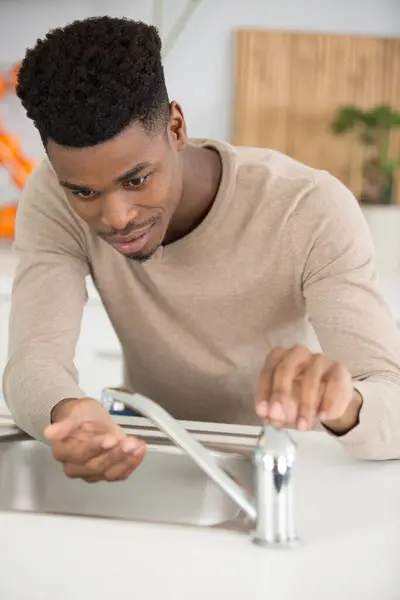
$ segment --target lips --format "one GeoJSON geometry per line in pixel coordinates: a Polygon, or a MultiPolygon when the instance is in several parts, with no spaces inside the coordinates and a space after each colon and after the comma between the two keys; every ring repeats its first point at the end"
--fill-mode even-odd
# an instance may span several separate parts
{"type": "Polygon", "coordinates": [[[113,245],[116,244],[123,244],[132,242],[140,238],[147,233],[152,229],[152,226],[151,226],[139,232],[135,231],[136,232],[128,236],[125,236],[109,240],[109,243],[113,245]]]}
{"type": "Polygon", "coordinates": [[[151,234],[152,226],[144,230],[140,233],[136,232],[130,236],[126,236],[125,238],[120,238],[117,240],[108,241],[112,246],[122,254],[134,254],[141,251],[148,243],[151,234]]]}

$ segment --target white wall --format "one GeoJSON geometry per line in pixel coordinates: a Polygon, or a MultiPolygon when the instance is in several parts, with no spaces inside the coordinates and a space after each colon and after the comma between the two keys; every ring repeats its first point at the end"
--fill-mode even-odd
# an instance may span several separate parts
{"type": "MultiPolygon", "coordinates": [[[[233,100],[233,54],[235,29],[246,27],[380,35],[385,36],[400,36],[400,0],[279,0],[203,0],[177,43],[165,61],[166,76],[171,97],[182,103],[188,121],[189,133],[193,136],[208,136],[229,139],[233,100]]],[[[62,25],[72,20],[99,14],[123,16],[152,21],[153,0],[73,0],[69,2],[6,0],[0,3],[0,64],[6,65],[21,59],[27,47],[31,46],[51,28],[62,25]]],[[[25,117],[16,99],[11,98],[0,106],[0,115],[7,126],[22,136],[24,147],[28,153],[39,157],[42,152],[40,141],[34,129],[25,117]]],[[[186,4],[186,0],[165,0],[165,15],[163,31],[167,32],[171,24],[186,4]]],[[[15,198],[16,193],[0,169],[0,202],[15,198]]]]}

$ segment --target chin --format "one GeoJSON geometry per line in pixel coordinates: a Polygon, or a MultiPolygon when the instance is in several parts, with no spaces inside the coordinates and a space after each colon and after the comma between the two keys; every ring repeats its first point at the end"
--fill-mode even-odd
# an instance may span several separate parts
{"type": "Polygon", "coordinates": [[[125,257],[135,261],[139,263],[143,263],[149,261],[153,256],[157,250],[159,246],[158,244],[155,248],[149,251],[136,254],[124,254],[125,257]]]}

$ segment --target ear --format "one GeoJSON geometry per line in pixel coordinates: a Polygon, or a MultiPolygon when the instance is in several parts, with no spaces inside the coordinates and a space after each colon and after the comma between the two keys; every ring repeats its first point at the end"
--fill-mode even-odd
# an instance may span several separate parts
{"type": "Polygon", "coordinates": [[[171,141],[175,147],[177,151],[181,151],[185,148],[187,141],[187,135],[185,119],[183,113],[181,106],[177,102],[173,101],[170,105],[170,117],[168,127],[168,131],[171,141]]]}

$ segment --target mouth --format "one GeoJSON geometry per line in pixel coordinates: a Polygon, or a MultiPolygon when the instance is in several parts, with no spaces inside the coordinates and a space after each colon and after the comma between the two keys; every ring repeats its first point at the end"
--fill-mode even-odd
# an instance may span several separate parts
{"type": "Polygon", "coordinates": [[[134,254],[141,251],[148,243],[151,235],[151,232],[155,224],[153,224],[140,232],[135,232],[127,236],[118,238],[111,240],[107,240],[110,245],[123,254],[134,254]]]}

